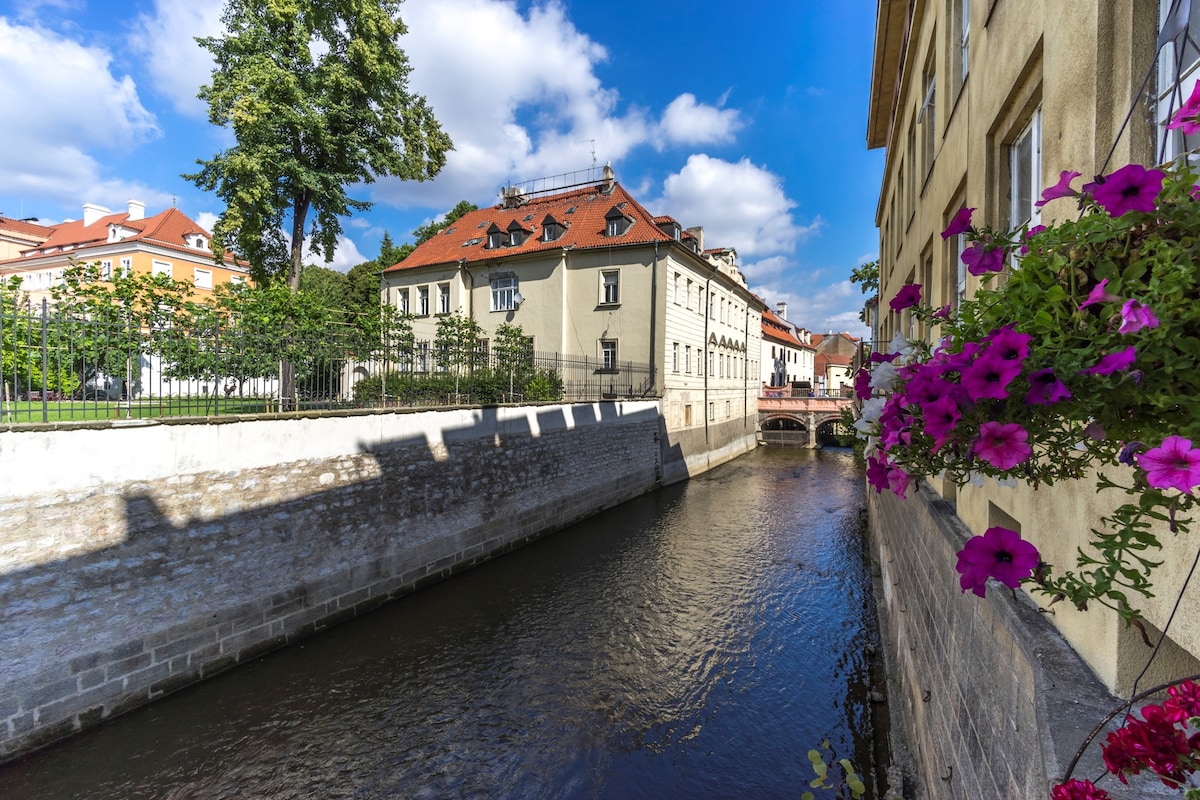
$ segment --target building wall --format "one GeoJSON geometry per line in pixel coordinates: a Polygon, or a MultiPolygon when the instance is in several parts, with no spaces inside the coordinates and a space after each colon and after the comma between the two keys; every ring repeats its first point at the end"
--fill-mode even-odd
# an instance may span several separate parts
{"type": "MultiPolygon", "coordinates": [[[[1153,60],[1160,4],[1154,0],[1082,0],[1065,4],[1051,0],[972,0],[969,5],[969,72],[960,86],[955,79],[957,1],[915,3],[877,212],[881,267],[879,338],[887,342],[897,331],[934,340],[938,332],[914,325],[908,313],[888,312],[888,302],[906,282],[922,283],[924,300],[935,307],[958,302],[958,237],[943,241],[939,235],[960,207],[975,207],[975,225],[1010,226],[1010,146],[1040,114],[1040,165],[1032,179],[1035,194],[1055,182],[1063,169],[1089,175],[1112,171],[1131,161],[1154,162],[1155,133],[1148,105],[1138,98],[1142,80],[1153,60]],[[936,75],[934,102],[920,123],[928,74],[936,75]],[[1116,139],[1130,106],[1136,106],[1128,129],[1116,139]]],[[[971,532],[979,535],[992,525],[1016,526],[1060,571],[1074,567],[1077,550],[1088,548],[1092,529],[1123,497],[1096,496],[1093,483],[1010,489],[988,482],[958,488],[939,486],[971,532]]],[[[1082,613],[1058,604],[1049,618],[1112,691],[1127,692],[1150,654],[1135,630],[1127,628],[1115,613],[1099,607],[1082,613]]],[[[1192,621],[1200,618],[1200,597],[1187,594],[1150,677],[1166,679],[1199,672],[1200,637],[1192,621]]],[[[1136,601],[1146,614],[1151,635],[1157,638],[1184,579],[1182,564],[1189,564],[1169,532],[1163,531],[1165,566],[1155,574],[1156,599],[1136,601]]],[[[1044,207],[1030,223],[1048,224],[1079,214],[1074,203],[1061,199],[1044,207]]],[[[979,278],[965,275],[965,297],[980,287],[979,278]]]]}
{"type": "MultiPolygon", "coordinates": [[[[0,641],[8,642],[0,701],[0,759],[53,741],[311,633],[659,486],[667,468],[677,472],[683,451],[664,439],[657,402],[616,403],[478,409],[400,414],[350,414],[278,419],[126,425],[113,423],[12,428],[0,436],[0,641]]],[[[722,432],[706,454],[691,449],[688,469],[725,460],[739,448],[722,432]]]]}

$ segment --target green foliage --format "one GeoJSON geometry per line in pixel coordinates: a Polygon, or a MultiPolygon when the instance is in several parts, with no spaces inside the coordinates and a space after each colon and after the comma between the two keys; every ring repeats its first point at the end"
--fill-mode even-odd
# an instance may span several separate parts
{"type": "Polygon", "coordinates": [[[859,284],[861,291],[865,294],[876,294],[879,289],[879,274],[880,264],[879,259],[866,263],[854,269],[851,274],[850,281],[859,284]]]}
{"type": "Polygon", "coordinates": [[[439,172],[452,145],[423,97],[407,90],[410,65],[397,40],[405,31],[397,0],[228,0],[223,15],[225,35],[197,39],[217,60],[210,84],[201,88],[199,96],[208,103],[210,123],[231,129],[237,144],[199,164],[201,170],[186,177],[203,189],[215,191],[227,206],[214,227],[213,247],[218,259],[227,246],[250,262],[257,283],[283,276],[294,290],[299,284],[305,235],[311,236],[313,250],[331,261],[343,217],[371,205],[348,196],[346,186],[390,175],[407,180],[427,180],[439,172]],[[306,224],[310,212],[315,216],[310,228],[306,224]],[[291,221],[284,235],[285,218],[291,221]]]}
{"type": "Polygon", "coordinates": [[[482,328],[476,321],[456,311],[456,312],[438,317],[434,346],[435,361],[439,369],[461,374],[482,365],[480,349],[482,328]]]}
{"type": "MultiPolygon", "coordinates": [[[[997,469],[954,442],[935,451],[918,417],[909,443],[889,448],[886,455],[912,476],[941,473],[961,484],[977,473],[1019,480],[1038,487],[1114,469],[1124,446],[1146,450],[1175,434],[1200,443],[1200,273],[1194,267],[1200,257],[1200,204],[1190,193],[1197,177],[1182,161],[1169,170],[1154,213],[1131,211],[1113,218],[1085,194],[1083,215],[1028,236],[1026,230],[971,229],[969,239],[1008,249],[1013,265],[1001,275],[984,275],[984,288],[947,319],[937,319],[929,308],[913,309],[927,324],[940,327],[943,351],[956,354],[1006,325],[1032,337],[1021,374],[1009,385],[1007,398],[984,400],[965,408],[954,427],[956,443],[969,443],[984,422],[1018,423],[1027,433],[1033,455],[1009,470],[997,469]],[[1070,389],[1071,398],[1048,404],[1027,404],[1029,371],[1049,369],[1070,389]],[[1133,299],[1153,309],[1161,325],[1122,332],[1122,300],[1133,299]],[[1133,367],[1104,374],[1085,373],[1106,355],[1136,348],[1133,367]],[[1118,298],[1083,305],[1094,289],[1118,298]],[[1029,252],[1015,258],[1024,244],[1029,252]]],[[[1127,620],[1138,618],[1130,593],[1152,596],[1151,576],[1160,544],[1154,530],[1187,531],[1196,501],[1192,495],[1148,486],[1143,472],[1135,469],[1119,482],[1101,473],[1097,488],[1122,490],[1133,499],[1102,520],[1088,551],[1078,553],[1076,568],[1055,576],[1050,566],[1039,572],[1039,590],[1082,607],[1094,600],[1113,608],[1127,620]]],[[[915,361],[929,359],[929,345],[903,343],[916,349],[915,361]]]]}
{"type": "MultiPolygon", "coordinates": [[[[419,227],[411,233],[416,239],[414,248],[428,240],[438,233],[451,225],[466,214],[478,209],[477,205],[462,200],[439,220],[419,227]]],[[[407,256],[405,252],[398,261],[407,256]]]]}
{"type": "MultiPolygon", "coordinates": [[[[866,793],[865,783],[855,771],[851,762],[847,759],[834,760],[834,756],[828,740],[822,743],[821,750],[813,749],[808,751],[807,755],[816,777],[810,781],[809,786],[814,789],[832,790],[836,792],[834,796],[840,800],[860,800],[866,793]],[[841,778],[835,781],[831,775],[831,768],[835,762],[841,769],[841,778]]],[[[815,795],[811,790],[801,794],[802,800],[814,800],[815,795]]]]}
{"type": "Polygon", "coordinates": [[[402,372],[390,372],[385,377],[373,376],[361,379],[354,385],[353,396],[356,405],[369,406],[386,402],[404,406],[442,405],[450,398],[475,404],[495,404],[511,402],[550,402],[562,399],[562,379],[552,370],[534,370],[523,381],[510,387],[508,375],[500,370],[481,369],[470,375],[456,379],[454,375],[445,373],[417,374],[402,372]],[[386,386],[386,398],[381,394],[386,386]]]}

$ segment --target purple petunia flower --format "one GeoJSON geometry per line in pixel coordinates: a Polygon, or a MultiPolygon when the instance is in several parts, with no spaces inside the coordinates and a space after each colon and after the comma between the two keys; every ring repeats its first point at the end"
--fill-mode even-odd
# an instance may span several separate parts
{"type": "Polygon", "coordinates": [[[1007,470],[1027,460],[1032,455],[1032,448],[1027,444],[1028,432],[1017,423],[1004,423],[989,421],[980,426],[979,437],[972,450],[980,459],[1001,470],[1007,470]]]}
{"type": "Polygon", "coordinates": [[[889,466],[887,477],[888,486],[893,493],[902,498],[906,498],[906,494],[908,490],[910,481],[910,476],[902,469],[898,466],[893,464],[889,466]]]}
{"type": "Polygon", "coordinates": [[[958,553],[956,569],[960,574],[960,586],[964,593],[969,589],[979,597],[985,597],[987,579],[992,576],[1009,588],[1017,588],[1022,580],[1031,576],[1039,564],[1040,556],[1035,546],[1022,538],[1018,532],[1007,528],[996,526],[987,529],[983,535],[972,537],[958,553]]]}
{"type": "Polygon", "coordinates": [[[1147,483],[1151,486],[1164,489],[1173,488],[1188,494],[1192,494],[1192,488],[1200,484],[1200,448],[1193,448],[1191,440],[1175,435],[1165,438],[1160,446],[1135,456],[1137,464],[1146,472],[1147,483]]]}
{"type": "Polygon", "coordinates": [[[1096,181],[1084,186],[1084,191],[1092,195],[1093,199],[1113,217],[1119,217],[1131,211],[1150,213],[1155,210],[1155,202],[1166,176],[1162,171],[1155,169],[1148,170],[1139,164],[1130,164],[1107,176],[1098,176],[1096,181]]]}
{"type": "Polygon", "coordinates": [[[1004,358],[998,353],[993,353],[990,348],[961,372],[961,385],[969,399],[974,402],[985,399],[1004,399],[1008,397],[1007,387],[1020,372],[1020,362],[1004,358]]]}
{"type": "Polygon", "coordinates": [[[1025,403],[1031,405],[1047,405],[1070,399],[1073,395],[1068,388],[1055,374],[1053,369],[1048,368],[1033,372],[1028,377],[1030,389],[1025,398],[1025,403]]]}
{"type": "Polygon", "coordinates": [[[1072,778],[1066,782],[1053,787],[1051,794],[1051,800],[1111,800],[1111,796],[1104,790],[1099,788],[1091,781],[1072,778]]]}
{"type": "Polygon", "coordinates": [[[1025,234],[1025,243],[1022,243],[1020,250],[1022,256],[1027,255],[1029,249],[1027,241],[1048,228],[1044,225],[1039,224],[1028,229],[1025,234]]]}
{"type": "Polygon", "coordinates": [[[901,355],[898,353],[887,353],[876,351],[871,354],[870,359],[871,363],[877,364],[882,363],[889,363],[896,360],[901,355]]]}
{"type": "Polygon", "coordinates": [[[1074,171],[1062,171],[1058,182],[1054,185],[1047,188],[1042,192],[1041,199],[1033,204],[1038,208],[1042,207],[1052,200],[1064,197],[1078,197],[1079,193],[1071,189],[1069,185],[1074,178],[1079,177],[1082,173],[1074,171]]]}
{"type": "Polygon", "coordinates": [[[888,487],[887,477],[889,467],[885,458],[872,457],[868,459],[866,474],[868,482],[875,489],[877,493],[881,494],[883,489],[888,487]]]}
{"type": "Polygon", "coordinates": [[[921,405],[925,422],[924,429],[926,434],[934,438],[934,444],[931,451],[936,452],[949,440],[957,423],[961,417],[961,412],[953,397],[947,394],[930,403],[921,405]]]}
{"type": "Polygon", "coordinates": [[[1168,129],[1181,129],[1186,137],[1200,131],[1200,81],[1194,87],[1189,98],[1172,117],[1171,121],[1164,127],[1168,129]]]}
{"type": "Polygon", "coordinates": [[[921,284],[905,284],[890,301],[889,304],[893,311],[898,312],[918,304],[921,298],[921,284]]]}
{"type": "Polygon", "coordinates": [[[1120,297],[1107,292],[1106,287],[1108,280],[1107,278],[1102,280],[1092,289],[1084,302],[1078,306],[1078,310],[1103,302],[1111,302],[1120,301],[1120,297]]]}
{"type": "Polygon", "coordinates": [[[1132,345],[1123,350],[1108,354],[1093,366],[1079,371],[1081,375],[1085,374],[1092,375],[1107,375],[1119,371],[1125,370],[1134,363],[1136,356],[1136,349],[1132,345]]]}
{"type": "Polygon", "coordinates": [[[985,352],[1005,360],[1023,362],[1028,355],[1029,345],[1033,337],[1028,334],[1018,332],[1010,325],[991,331],[986,338],[988,345],[985,352]]]}
{"type": "Polygon", "coordinates": [[[955,235],[967,232],[971,229],[971,217],[975,208],[962,207],[956,214],[947,227],[941,234],[942,239],[945,240],[955,235]]]}
{"type": "Polygon", "coordinates": [[[870,388],[871,375],[869,371],[865,369],[860,369],[856,374],[854,383],[856,399],[865,400],[871,396],[871,386],[870,388]]]}
{"type": "Polygon", "coordinates": [[[1117,331],[1123,334],[1134,333],[1144,328],[1154,328],[1159,326],[1159,321],[1151,308],[1134,299],[1129,299],[1124,304],[1121,311],[1122,323],[1117,331]]]}
{"type": "Polygon", "coordinates": [[[967,265],[968,272],[976,277],[989,272],[999,272],[1003,269],[1005,252],[1002,248],[995,247],[990,249],[980,241],[975,241],[969,248],[965,249],[960,258],[963,263],[967,265]]]}

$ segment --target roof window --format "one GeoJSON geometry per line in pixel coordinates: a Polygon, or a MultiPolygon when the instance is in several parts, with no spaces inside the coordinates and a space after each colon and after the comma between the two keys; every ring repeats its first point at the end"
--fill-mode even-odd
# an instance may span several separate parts
{"type": "Polygon", "coordinates": [[[614,237],[622,235],[629,229],[632,224],[632,220],[626,216],[619,210],[619,206],[615,206],[605,214],[606,226],[606,236],[610,237],[614,237]]]}

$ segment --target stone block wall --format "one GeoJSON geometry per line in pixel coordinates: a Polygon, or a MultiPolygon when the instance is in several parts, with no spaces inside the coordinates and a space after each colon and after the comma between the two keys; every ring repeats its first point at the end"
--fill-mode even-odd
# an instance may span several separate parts
{"type": "Polygon", "coordinates": [[[650,490],[662,482],[661,418],[655,401],[577,405],[253,419],[176,420],[142,424],[101,423],[0,428],[0,761],[39,747],[350,617],[650,490]]]}
{"type": "MultiPolygon", "coordinates": [[[[916,797],[935,799],[986,798],[1045,800],[1090,731],[1118,703],[1027,597],[990,583],[986,598],[960,593],[955,555],[970,535],[947,503],[923,485],[906,499],[869,492],[869,523],[882,584],[881,627],[889,658],[889,695],[893,721],[916,768],[916,797]]],[[[1094,777],[1104,772],[1096,745],[1089,749],[1075,777],[1094,777]]],[[[1114,797],[1122,796],[1107,784],[1114,797]]]]}

